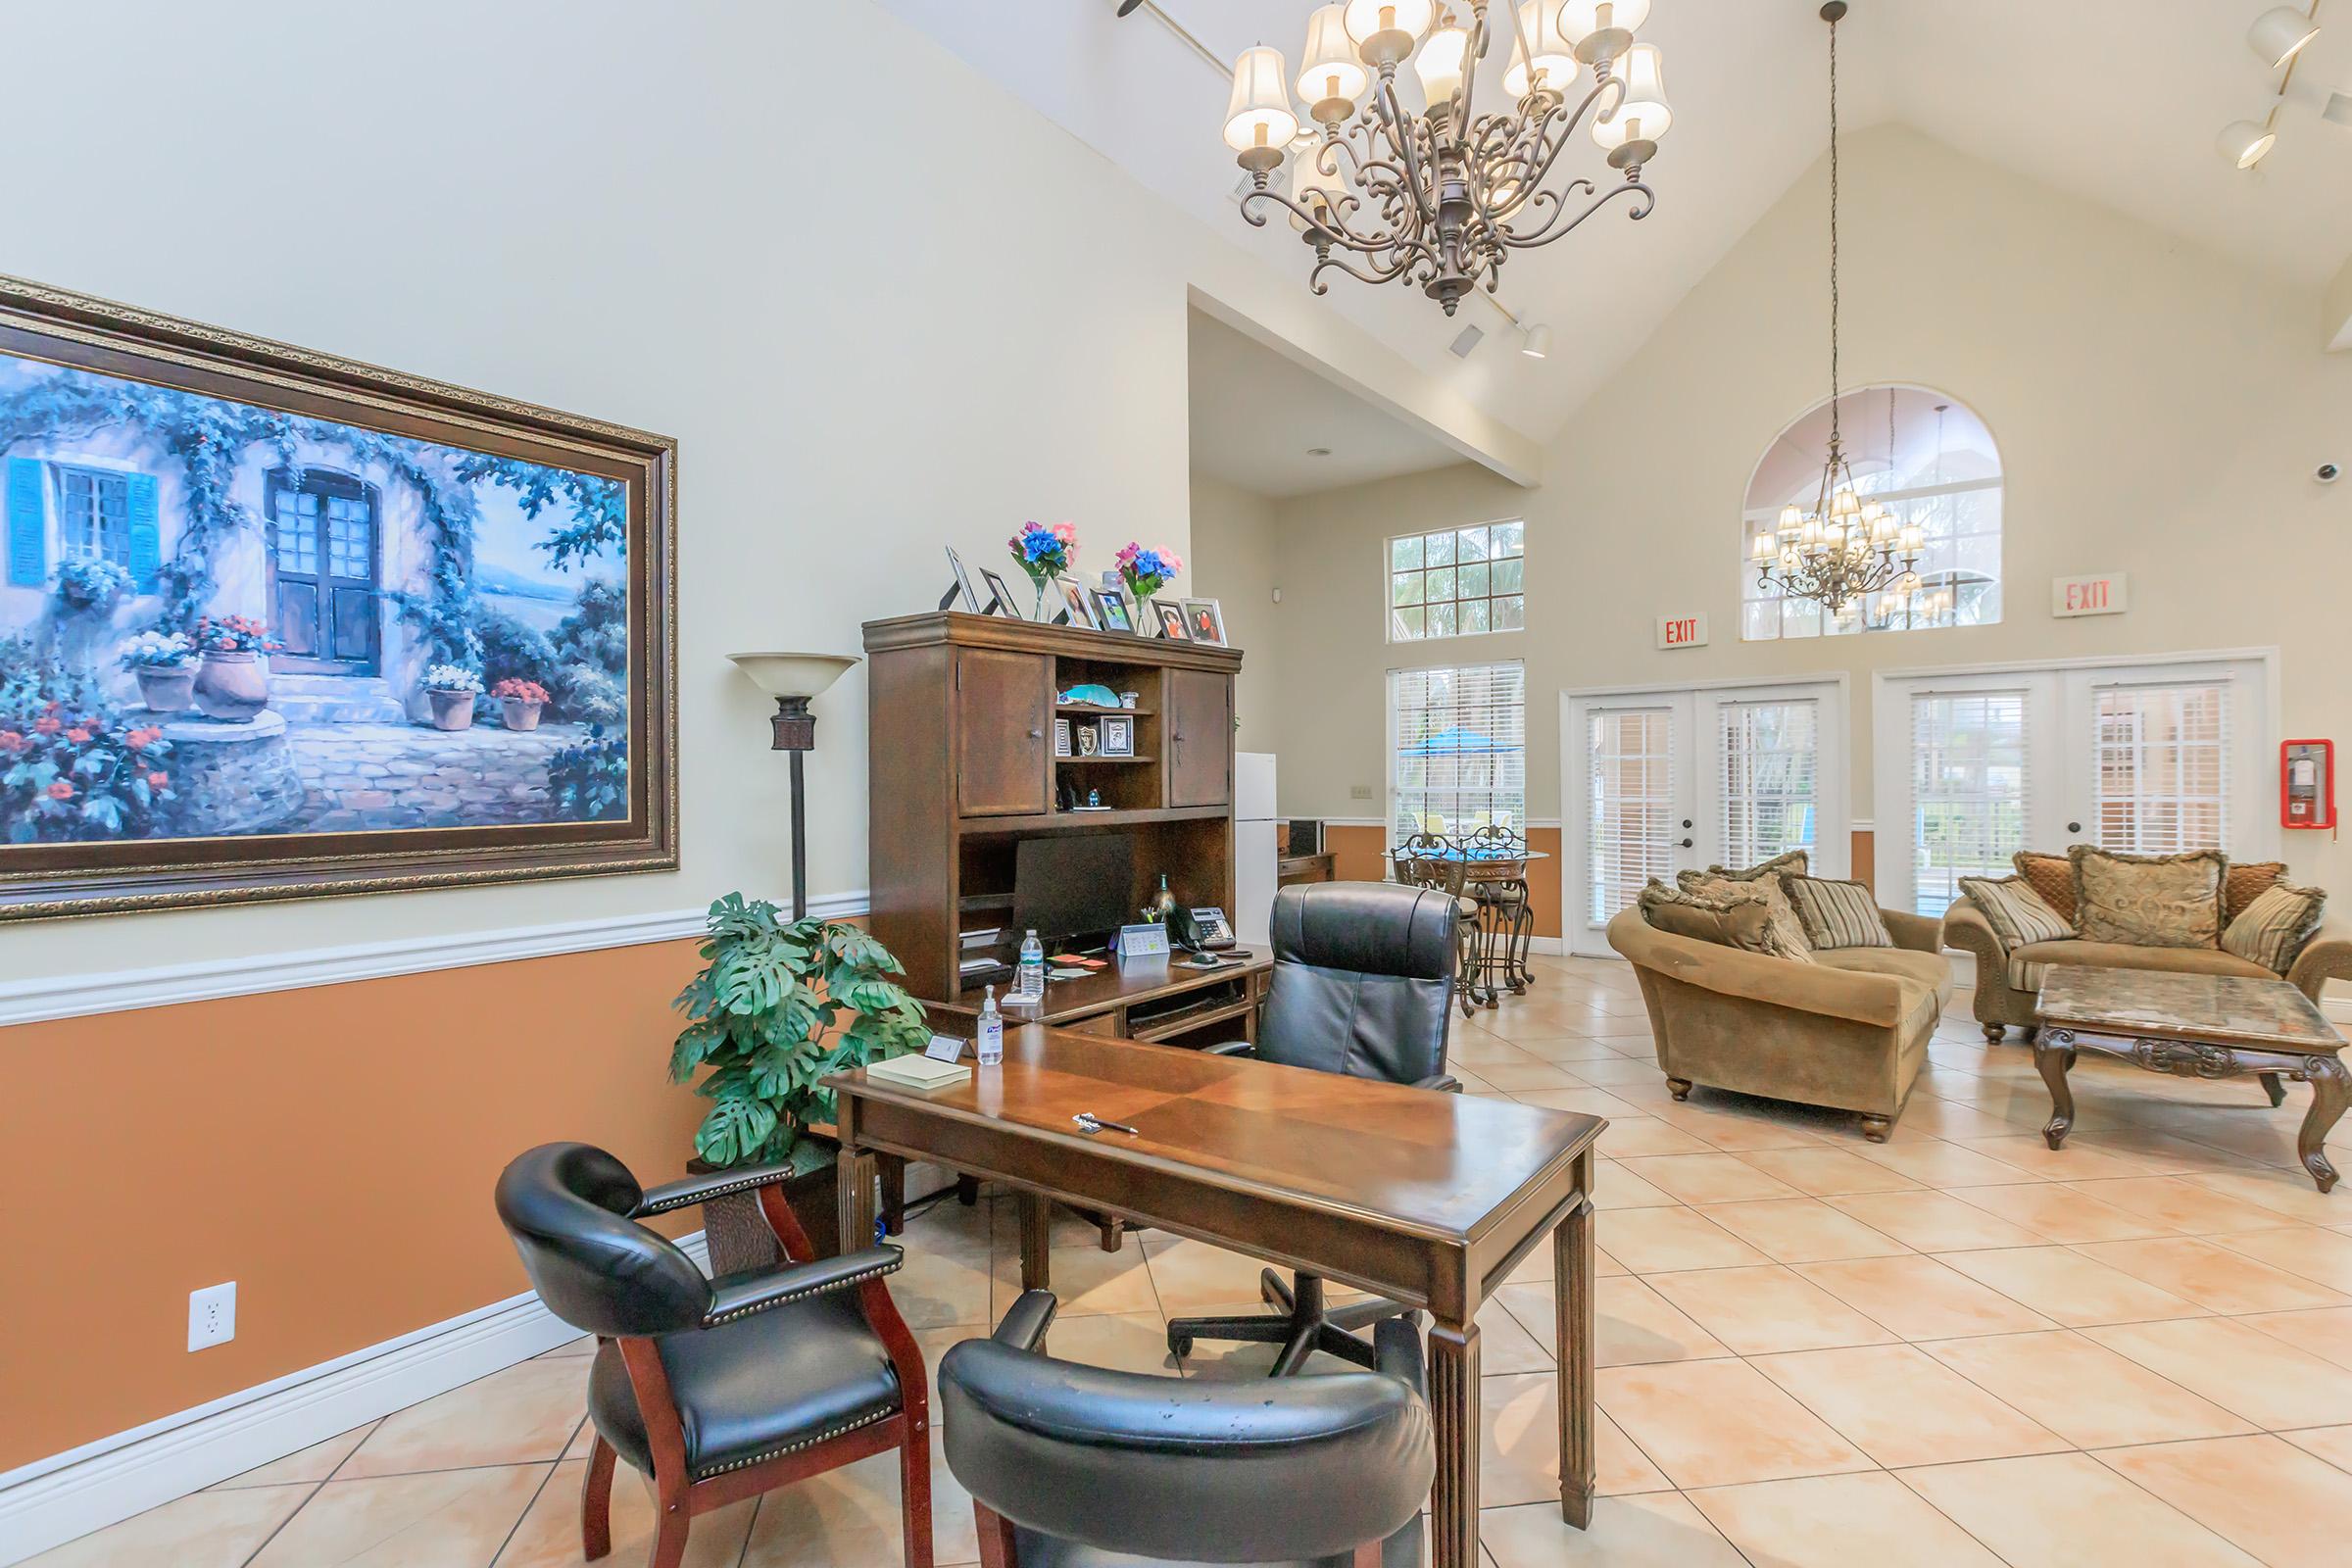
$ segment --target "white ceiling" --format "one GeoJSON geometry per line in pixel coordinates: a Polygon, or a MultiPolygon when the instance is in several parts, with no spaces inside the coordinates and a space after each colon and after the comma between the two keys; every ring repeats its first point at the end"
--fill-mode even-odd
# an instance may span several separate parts
{"type": "MultiPolygon", "coordinates": [[[[2267,0],[1858,0],[1839,33],[1844,122],[1854,129],[1895,117],[1959,149],[2111,206],[2300,286],[2318,287],[2352,255],[2352,135],[2322,122],[2308,105],[2284,112],[2279,147],[2252,176],[2230,170],[2212,148],[2222,124],[2268,111],[2273,82],[2241,40],[2267,0]]],[[[1640,224],[1607,211],[1567,241],[1506,262],[1501,299],[1524,318],[1553,326],[1554,352],[1539,363],[1512,352],[1502,318],[1475,298],[1450,321],[1414,290],[1335,280],[1329,306],[1504,422],[1540,439],[1556,431],[1826,147],[1824,38],[1816,0],[1657,0],[1642,34],[1662,47],[1677,122],[1648,173],[1659,204],[1640,224]],[[1488,342],[1466,362],[1446,352],[1464,321],[1488,328],[1488,342]]],[[[1018,9],[960,0],[880,0],[1169,199],[1226,231],[1303,286],[1309,257],[1285,223],[1250,231],[1232,205],[1238,171],[1219,136],[1228,81],[1145,10],[1118,20],[1115,0],[1023,0],[1018,9]]],[[[1257,40],[1276,44],[1294,67],[1313,0],[1159,0],[1164,9],[1225,61],[1257,40]]],[[[2301,90],[2352,89],[2352,17],[2321,12],[2329,25],[2295,74],[2301,90]]],[[[1575,172],[1607,177],[1595,148],[1575,172]]]]}
{"type": "Polygon", "coordinates": [[[1464,461],[1458,452],[1375,407],[1324,377],[1195,309],[1189,313],[1191,451],[1193,467],[1252,493],[1279,499],[1434,468],[1464,461]]]}

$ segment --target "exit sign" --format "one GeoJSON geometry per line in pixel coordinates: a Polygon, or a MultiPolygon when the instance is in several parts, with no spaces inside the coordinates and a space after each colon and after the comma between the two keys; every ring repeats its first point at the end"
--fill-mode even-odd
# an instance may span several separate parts
{"type": "Polygon", "coordinates": [[[2060,618],[2124,612],[2128,608],[2128,577],[2123,572],[2055,578],[2052,582],[2052,614],[2060,618]]]}
{"type": "Polygon", "coordinates": [[[1708,642],[1708,621],[1704,613],[1680,616],[1660,616],[1656,622],[1656,647],[1669,650],[1705,646],[1708,642]]]}

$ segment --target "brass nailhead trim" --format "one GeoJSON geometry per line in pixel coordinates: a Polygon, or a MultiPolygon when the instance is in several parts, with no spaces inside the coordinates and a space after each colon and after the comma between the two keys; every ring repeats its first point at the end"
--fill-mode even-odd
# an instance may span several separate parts
{"type": "Polygon", "coordinates": [[[697,1472],[696,1479],[701,1480],[750,1467],[815,1446],[851,1432],[893,1417],[900,1413],[900,1406],[878,1411],[854,1421],[819,1434],[768,1451],[697,1472]]]}
{"type": "Polygon", "coordinates": [[[710,1316],[705,1321],[705,1327],[714,1326],[806,1298],[824,1294],[895,1271],[901,1259],[894,1258],[883,1264],[872,1267],[814,1286],[710,1316]]]}

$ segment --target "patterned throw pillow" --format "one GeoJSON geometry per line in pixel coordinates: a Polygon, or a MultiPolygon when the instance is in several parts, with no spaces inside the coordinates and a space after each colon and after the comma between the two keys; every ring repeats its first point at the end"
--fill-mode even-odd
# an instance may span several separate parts
{"type": "Polygon", "coordinates": [[[2230,924],[2221,939],[2224,950],[2283,975],[2291,966],[2321,922],[2326,897],[2325,891],[2276,881],[2253,899],[2230,924]]]}
{"type": "Polygon", "coordinates": [[[1760,890],[1743,886],[1720,896],[1699,894],[1674,887],[1652,878],[1640,896],[1639,906],[1647,924],[1666,933],[1761,954],[1768,952],[1766,936],[1770,908],[1760,890]]]}
{"type": "Polygon", "coordinates": [[[2033,943],[2072,939],[2075,929],[2053,909],[2025,876],[2015,875],[2004,878],[1960,878],[1958,884],[1965,897],[1981,911],[2007,953],[2033,943]]]}
{"type": "MultiPolygon", "coordinates": [[[[1705,875],[1712,878],[1740,882],[1770,880],[1776,883],[1785,876],[1809,876],[1809,853],[1801,848],[1788,852],[1752,867],[1735,869],[1719,865],[1710,866],[1705,875]]],[[[1683,873],[1686,878],[1698,873],[1683,873]]]]}
{"type": "Polygon", "coordinates": [[[1894,946],[1870,887],[1862,882],[1820,879],[1790,875],[1783,878],[1781,885],[1801,922],[1812,949],[1890,948],[1894,946]]]}
{"type": "Polygon", "coordinates": [[[2078,935],[2088,941],[2152,947],[2220,948],[2222,929],[2222,889],[2228,858],[2218,850],[2155,857],[2126,855],[2079,844],[2070,849],[2076,874],[2078,935]]]}
{"type": "Polygon", "coordinates": [[[2243,913],[2260,895],[2284,877],[2287,868],[2283,862],[2230,862],[2227,868],[2223,891],[2223,918],[2226,926],[2243,913]]]}
{"type": "Polygon", "coordinates": [[[2051,910],[2071,926],[2076,917],[2075,876],[2071,858],[2061,855],[2047,855],[2020,850],[2012,857],[2015,870],[2051,910]]]}
{"type": "Polygon", "coordinates": [[[1720,900],[1739,890],[1752,890],[1764,900],[1768,908],[1764,951],[1773,956],[1811,963],[1811,947],[1802,924],[1776,878],[1725,877],[1686,870],[1677,876],[1682,891],[1720,900]]]}

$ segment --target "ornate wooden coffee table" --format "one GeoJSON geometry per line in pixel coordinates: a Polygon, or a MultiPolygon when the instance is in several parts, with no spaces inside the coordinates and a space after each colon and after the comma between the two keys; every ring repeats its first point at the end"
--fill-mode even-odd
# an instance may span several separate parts
{"type": "Polygon", "coordinates": [[[2346,1042],[2300,990],[2282,980],[2060,965],[2051,967],[2037,998],[2034,1058],[2053,1099],[2053,1115],[2043,1131],[2050,1150],[2059,1150],[2074,1120],[2074,1103],[2067,1076],[2079,1044],[2171,1075],[2221,1081],[2249,1073],[2258,1076],[2275,1106],[2283,1102],[2282,1077],[2310,1083],[2314,1097],[2297,1138],[2298,1156],[2323,1194],[2334,1187],[2339,1175],[2326,1155],[2325,1141],[2352,1099],[2352,1079],[2339,1054],[2346,1042]]]}

